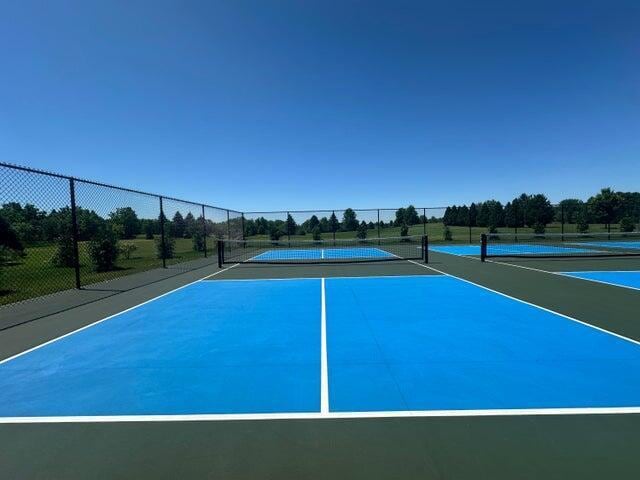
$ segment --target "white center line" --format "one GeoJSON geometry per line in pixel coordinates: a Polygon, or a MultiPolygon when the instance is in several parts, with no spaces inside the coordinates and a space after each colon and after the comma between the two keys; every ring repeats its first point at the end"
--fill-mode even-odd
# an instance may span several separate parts
{"type": "Polygon", "coordinates": [[[321,413],[329,413],[329,408],[328,376],[327,359],[327,350],[326,327],[326,305],[325,282],[325,278],[321,278],[321,283],[321,397],[320,401],[321,407],[321,413]]]}

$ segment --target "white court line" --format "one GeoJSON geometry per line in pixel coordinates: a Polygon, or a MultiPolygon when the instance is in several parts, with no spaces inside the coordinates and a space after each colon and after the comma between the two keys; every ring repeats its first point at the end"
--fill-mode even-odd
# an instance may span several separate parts
{"type": "MultiPolygon", "coordinates": [[[[603,284],[620,288],[624,288],[634,290],[640,291],[639,287],[630,286],[611,282],[597,279],[587,278],[572,275],[571,273],[562,273],[561,275],[565,277],[574,279],[587,281],[595,283],[603,284]]],[[[581,272],[572,272],[575,273],[583,273],[581,272]]]]}
{"type": "Polygon", "coordinates": [[[321,403],[320,401],[321,409],[321,413],[325,414],[329,412],[329,400],[328,377],[327,345],[326,324],[326,298],[325,279],[322,277],[321,284],[321,403]]]}
{"type": "Polygon", "coordinates": [[[567,315],[527,301],[520,299],[504,293],[476,283],[466,279],[441,271],[430,266],[425,265],[409,260],[407,261],[423,267],[428,268],[441,274],[473,285],[477,287],[510,299],[533,307],[561,317],[599,331],[630,342],[636,345],[640,345],[640,341],[636,340],[588,323],[567,315]]]}
{"type": "Polygon", "coordinates": [[[184,285],[147,300],[117,313],[104,318],[57,337],[19,353],[2,360],[0,360],[0,365],[1,365],[19,357],[53,343],[64,338],[77,333],[128,312],[163,297],[211,277],[215,276],[228,270],[235,267],[238,264],[236,264],[216,272],[184,285]]]}
{"type": "Polygon", "coordinates": [[[225,414],[144,415],[82,416],[5,417],[0,419],[0,424],[72,423],[113,423],[136,422],[177,422],[200,421],[246,421],[269,420],[305,420],[309,419],[318,420],[345,419],[396,418],[460,417],[522,416],[582,415],[640,414],[640,407],[587,407],[512,409],[443,410],[380,411],[342,412],[270,413],[225,414]]]}
{"type": "Polygon", "coordinates": [[[363,279],[392,278],[403,278],[407,277],[424,278],[442,278],[442,275],[422,274],[415,274],[411,275],[381,275],[371,276],[369,275],[353,276],[317,277],[299,277],[277,278],[252,278],[248,279],[244,278],[240,279],[241,278],[236,279],[232,278],[228,279],[216,280],[216,282],[245,282],[268,281],[288,281],[311,280],[320,280],[324,278],[328,280],[337,279],[363,279]]]}

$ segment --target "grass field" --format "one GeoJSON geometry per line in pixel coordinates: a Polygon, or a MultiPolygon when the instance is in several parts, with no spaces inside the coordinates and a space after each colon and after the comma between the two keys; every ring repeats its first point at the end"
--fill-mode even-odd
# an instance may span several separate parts
{"type": "MultiPolygon", "coordinates": [[[[52,244],[26,248],[24,257],[2,267],[0,271],[0,279],[3,287],[0,293],[0,305],[7,304],[64,290],[75,288],[75,275],[73,267],[56,267],[52,261],[56,252],[56,246],[52,244]]],[[[95,272],[88,255],[86,242],[79,242],[81,284],[84,286],[151,269],[162,267],[162,260],[157,258],[155,240],[149,240],[142,237],[121,241],[121,243],[132,243],[137,247],[128,260],[121,254],[117,262],[118,269],[106,272],[95,272]]],[[[168,266],[204,257],[202,252],[193,251],[192,239],[176,239],[174,257],[166,261],[168,266]]],[[[215,238],[211,237],[207,239],[207,251],[213,256],[215,248],[215,238]]]]}
{"type": "MultiPolygon", "coordinates": [[[[64,290],[75,288],[74,268],[56,267],[52,262],[56,249],[55,244],[49,244],[25,248],[26,256],[1,267],[0,278],[3,287],[0,291],[0,305],[7,304],[64,290]]],[[[128,260],[121,254],[117,263],[118,269],[107,272],[94,272],[87,252],[86,242],[80,242],[79,248],[81,261],[81,284],[84,286],[147,270],[162,267],[162,261],[157,258],[155,241],[140,237],[130,240],[122,240],[121,243],[132,243],[137,247],[128,260]]],[[[430,243],[466,244],[479,242],[480,234],[487,232],[485,227],[473,227],[470,232],[468,227],[451,226],[452,241],[444,241],[444,225],[440,223],[427,223],[426,228],[430,243]]],[[[167,265],[173,265],[203,257],[203,252],[194,251],[192,239],[176,239],[174,257],[166,260],[167,265]]],[[[380,237],[400,237],[400,227],[382,227],[379,231],[380,237]]],[[[338,231],[335,236],[341,239],[356,239],[356,231],[338,231]]],[[[409,235],[424,235],[425,225],[410,226],[409,235]]],[[[207,237],[207,251],[212,257],[215,253],[215,237],[207,237]]],[[[561,224],[555,223],[547,226],[547,233],[560,233],[562,228],[561,224]]],[[[602,224],[591,224],[590,232],[606,232],[606,227],[602,224]]],[[[312,240],[312,235],[291,235],[291,240],[312,240]]],[[[576,224],[565,224],[564,229],[565,233],[576,232],[576,224]]],[[[374,228],[367,231],[368,238],[377,238],[379,229],[374,228]]],[[[512,228],[499,228],[498,233],[514,233],[512,228]]],[[[247,239],[268,239],[268,235],[256,235],[247,239]]],[[[322,233],[322,239],[333,239],[332,233],[322,233]]],[[[517,231],[523,233],[532,233],[532,229],[522,228],[517,231]]],[[[611,231],[618,231],[618,225],[613,225],[611,231]]]]}

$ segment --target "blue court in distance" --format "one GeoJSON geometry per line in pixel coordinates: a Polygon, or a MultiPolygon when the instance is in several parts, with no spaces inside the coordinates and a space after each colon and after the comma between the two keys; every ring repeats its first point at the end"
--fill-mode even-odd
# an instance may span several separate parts
{"type": "Polygon", "coordinates": [[[371,247],[348,247],[346,248],[335,248],[283,249],[277,249],[269,250],[251,258],[251,261],[268,261],[291,260],[317,260],[332,259],[332,260],[371,259],[393,258],[394,255],[379,248],[371,247]]]}
{"type": "Polygon", "coordinates": [[[23,354],[0,363],[0,417],[204,414],[319,413],[325,400],[330,412],[375,412],[491,409],[640,407],[640,347],[637,343],[451,277],[431,275],[421,276],[309,279],[200,281],[23,354]]]}
{"type": "MultiPolygon", "coordinates": [[[[594,249],[585,249],[576,247],[536,244],[517,243],[519,244],[492,244],[487,246],[487,254],[490,255],[554,255],[566,255],[586,253],[593,253],[594,249]]],[[[429,249],[437,252],[455,255],[470,256],[480,256],[482,248],[478,245],[453,245],[451,246],[430,246],[429,249]]]]}
{"type": "Polygon", "coordinates": [[[575,272],[564,272],[563,274],[571,277],[622,287],[636,289],[640,290],[640,271],[579,271],[575,272]]]}
{"type": "Polygon", "coordinates": [[[640,241],[602,241],[598,242],[581,242],[580,245],[586,245],[595,247],[608,248],[632,249],[636,249],[640,250],[640,241]]]}

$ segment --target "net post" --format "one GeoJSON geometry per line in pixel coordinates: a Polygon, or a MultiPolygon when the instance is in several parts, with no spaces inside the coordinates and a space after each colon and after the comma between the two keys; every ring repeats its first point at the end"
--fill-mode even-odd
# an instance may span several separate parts
{"type": "Polygon", "coordinates": [[[487,255],[487,236],[484,232],[482,235],[481,233],[481,260],[483,263],[486,259],[487,255]]]}
{"type": "Polygon", "coordinates": [[[428,235],[424,235],[422,240],[423,244],[424,263],[427,264],[429,263],[429,250],[428,235]]]}
{"type": "Polygon", "coordinates": [[[75,279],[75,284],[77,289],[81,289],[80,272],[79,250],[78,245],[78,231],[76,207],[75,190],[75,183],[74,178],[69,178],[70,194],[71,218],[71,230],[73,246],[73,256],[75,279]]]}
{"type": "Polygon", "coordinates": [[[165,231],[165,216],[163,210],[163,197],[161,196],[159,197],[160,213],[160,232],[161,236],[162,258],[162,267],[166,269],[166,254],[165,231]]]}
{"type": "Polygon", "coordinates": [[[217,241],[218,265],[221,269],[224,263],[224,244],[223,240],[219,239],[217,241]]]}
{"type": "Polygon", "coordinates": [[[207,244],[206,240],[207,234],[206,226],[205,213],[205,208],[204,204],[200,207],[202,207],[202,213],[203,233],[203,239],[204,257],[207,258],[207,244]]]}

